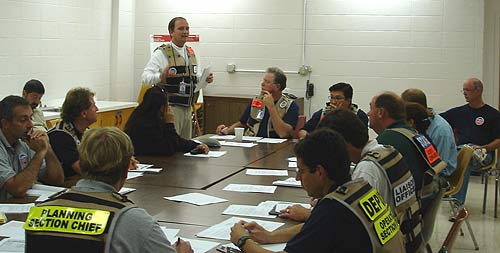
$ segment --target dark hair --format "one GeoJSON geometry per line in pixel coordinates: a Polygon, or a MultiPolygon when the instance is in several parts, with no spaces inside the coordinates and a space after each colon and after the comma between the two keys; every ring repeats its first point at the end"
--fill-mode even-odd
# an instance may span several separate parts
{"type": "Polygon", "coordinates": [[[45,90],[43,85],[40,80],[32,79],[27,82],[26,83],[23,89],[27,94],[34,92],[40,94],[44,94],[45,92],[45,90]]]}
{"type": "Polygon", "coordinates": [[[415,125],[415,129],[420,133],[425,134],[431,122],[432,113],[431,113],[424,107],[421,104],[412,102],[408,102],[405,104],[406,114],[406,120],[408,121],[411,119],[413,119],[415,125]]]}
{"type": "Polygon", "coordinates": [[[175,24],[177,20],[183,20],[188,21],[183,17],[173,17],[175,18],[171,19],[168,25],[168,29],[169,33],[172,33],[173,32],[175,28],[175,24]]]}
{"type": "Polygon", "coordinates": [[[330,129],[324,128],[314,131],[308,135],[297,143],[294,149],[296,156],[301,159],[304,164],[308,167],[311,173],[315,171],[317,165],[322,165],[328,173],[328,177],[334,181],[337,184],[341,185],[351,180],[350,169],[350,160],[345,141],[343,137],[338,133],[330,129]]]}
{"type": "Polygon", "coordinates": [[[412,102],[417,103],[425,107],[426,108],[428,107],[425,93],[421,90],[412,88],[413,89],[408,89],[404,91],[401,95],[401,98],[406,102],[412,102]]]}
{"type": "Polygon", "coordinates": [[[90,90],[86,88],[81,87],[77,87],[70,90],[68,92],[63,103],[61,111],[61,117],[63,121],[68,122],[72,122],[80,116],[81,112],[87,109],[92,105],[89,97],[92,97],[96,94],[90,90]]]}
{"type": "Polygon", "coordinates": [[[284,90],[286,87],[287,78],[283,71],[280,69],[276,67],[269,67],[268,69],[267,67],[266,73],[270,73],[274,75],[274,80],[275,84],[278,84],[280,88],[280,90],[284,90]]]}
{"type": "Polygon", "coordinates": [[[353,89],[351,85],[348,83],[340,82],[331,86],[329,89],[330,92],[337,91],[342,91],[346,99],[352,99],[353,95],[353,89]]]}
{"type": "Polygon", "coordinates": [[[394,120],[397,121],[401,120],[405,120],[406,115],[404,102],[399,96],[392,92],[385,92],[376,97],[375,103],[375,107],[380,108],[384,108],[387,112],[389,117],[394,120]]]}
{"type": "Polygon", "coordinates": [[[154,86],[145,92],[143,100],[138,106],[132,113],[125,126],[125,132],[129,134],[138,129],[140,129],[145,125],[151,125],[157,127],[157,129],[161,129],[164,123],[164,116],[162,112],[168,105],[167,95],[165,91],[158,86],[154,86]]]}
{"type": "Polygon", "coordinates": [[[365,146],[368,141],[369,137],[368,133],[368,129],[364,123],[350,110],[343,108],[337,108],[327,114],[323,119],[318,126],[320,128],[329,128],[338,132],[345,138],[346,142],[351,144],[355,147],[361,149],[365,146]]]}
{"type": "Polygon", "coordinates": [[[10,122],[13,120],[14,116],[14,108],[18,106],[25,106],[29,107],[30,106],[28,102],[22,97],[13,95],[11,95],[4,98],[4,99],[0,101],[0,120],[4,119],[10,122]]]}

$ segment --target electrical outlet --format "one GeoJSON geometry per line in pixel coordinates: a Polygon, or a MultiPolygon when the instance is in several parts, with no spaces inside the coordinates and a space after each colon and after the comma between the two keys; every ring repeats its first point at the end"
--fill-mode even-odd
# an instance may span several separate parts
{"type": "Polygon", "coordinates": [[[232,73],[236,72],[236,65],[234,63],[230,63],[228,64],[227,65],[227,69],[226,69],[228,73],[232,73]]]}

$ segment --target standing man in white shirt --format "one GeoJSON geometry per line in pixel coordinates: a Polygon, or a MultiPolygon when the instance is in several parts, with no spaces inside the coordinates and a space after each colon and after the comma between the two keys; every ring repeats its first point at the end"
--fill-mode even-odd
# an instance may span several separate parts
{"type": "MultiPolygon", "coordinates": [[[[186,44],[189,34],[189,25],[186,19],[182,17],[175,17],[169,23],[168,27],[171,38],[171,42],[165,44],[155,49],[143,72],[142,77],[143,84],[148,85],[158,85],[163,88],[169,95],[169,103],[174,114],[174,123],[177,133],[182,137],[190,140],[192,132],[192,105],[196,102],[197,96],[195,90],[198,80],[201,75],[194,50],[186,44]]],[[[209,83],[213,82],[213,75],[211,72],[205,81],[209,83]]]]}

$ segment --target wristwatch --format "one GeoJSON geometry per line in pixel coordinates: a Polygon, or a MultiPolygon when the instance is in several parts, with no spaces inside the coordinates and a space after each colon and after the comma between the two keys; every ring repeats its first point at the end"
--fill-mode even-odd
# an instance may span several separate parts
{"type": "Polygon", "coordinates": [[[241,237],[240,237],[236,243],[235,244],[239,249],[243,249],[242,248],[248,239],[250,239],[250,237],[246,235],[241,237]]]}

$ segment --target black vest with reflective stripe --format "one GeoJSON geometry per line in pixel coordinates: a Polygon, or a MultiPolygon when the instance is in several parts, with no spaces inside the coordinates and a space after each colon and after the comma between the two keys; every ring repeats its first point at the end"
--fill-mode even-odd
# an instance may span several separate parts
{"type": "Polygon", "coordinates": [[[374,189],[367,181],[361,179],[357,179],[346,183],[327,195],[321,200],[326,199],[336,200],[337,201],[345,206],[355,214],[364,226],[371,240],[373,252],[378,253],[396,253],[405,252],[404,238],[401,231],[397,231],[394,237],[382,244],[375,230],[375,222],[380,221],[381,217],[392,214],[391,208],[387,206],[386,210],[372,221],[362,209],[360,201],[374,189]]]}
{"type": "Polygon", "coordinates": [[[50,199],[37,205],[38,206],[56,206],[82,208],[108,211],[111,213],[106,226],[104,233],[97,236],[75,234],[56,232],[26,231],[26,237],[25,252],[73,252],[104,252],[106,241],[111,224],[117,213],[123,208],[134,205],[126,196],[113,192],[86,193],[72,190],[68,190],[50,197],[50,199]]]}
{"type": "Polygon", "coordinates": [[[197,77],[197,64],[194,52],[190,47],[186,46],[187,56],[189,59],[189,66],[183,57],[173,48],[171,44],[164,44],[157,48],[157,50],[161,50],[167,59],[169,66],[165,66],[170,68],[174,74],[167,76],[165,83],[161,82],[157,84],[167,91],[169,99],[169,103],[176,105],[190,106],[197,100],[194,92],[198,80],[197,77]],[[182,82],[186,84],[184,87],[180,87],[182,82]]]}
{"type": "Polygon", "coordinates": [[[384,148],[368,152],[361,160],[366,161],[373,162],[382,172],[389,183],[392,199],[396,210],[394,210],[401,225],[401,231],[405,237],[406,252],[416,252],[422,245],[421,224],[422,220],[420,206],[420,202],[417,200],[415,182],[408,166],[400,153],[394,147],[384,144],[384,148]]]}

